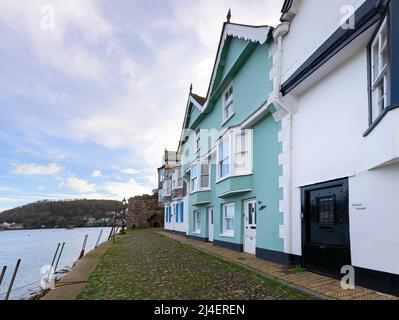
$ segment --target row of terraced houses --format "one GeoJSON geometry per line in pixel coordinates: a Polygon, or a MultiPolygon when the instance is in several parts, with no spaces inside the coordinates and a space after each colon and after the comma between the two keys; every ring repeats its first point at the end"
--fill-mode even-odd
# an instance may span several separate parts
{"type": "Polygon", "coordinates": [[[216,59],[208,91],[205,97],[194,94],[190,88],[181,137],[176,152],[166,151],[159,173],[159,200],[165,208],[165,229],[201,241],[212,241],[214,245],[255,255],[259,258],[286,265],[301,265],[309,270],[337,277],[343,266],[354,266],[357,284],[384,292],[399,294],[399,29],[399,2],[372,0],[285,0],[282,10],[281,24],[276,27],[247,25],[232,23],[230,12],[223,26],[216,59]]]}

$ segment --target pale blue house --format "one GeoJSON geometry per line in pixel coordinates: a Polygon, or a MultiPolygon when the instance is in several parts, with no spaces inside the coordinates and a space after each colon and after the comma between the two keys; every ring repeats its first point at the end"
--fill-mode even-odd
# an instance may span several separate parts
{"type": "Polygon", "coordinates": [[[179,150],[181,154],[184,178],[188,185],[189,237],[202,241],[214,242],[214,245],[255,254],[259,257],[278,262],[288,262],[288,257],[284,253],[284,242],[281,236],[281,228],[284,224],[280,206],[283,196],[280,180],[283,174],[279,161],[282,146],[279,142],[279,134],[282,124],[273,117],[274,108],[267,102],[274,85],[268,76],[273,65],[272,56],[273,43],[272,34],[273,28],[266,26],[252,26],[231,23],[228,16],[228,22],[224,23],[214,68],[205,103],[195,103],[199,97],[190,92],[191,102],[188,103],[179,150]]]}

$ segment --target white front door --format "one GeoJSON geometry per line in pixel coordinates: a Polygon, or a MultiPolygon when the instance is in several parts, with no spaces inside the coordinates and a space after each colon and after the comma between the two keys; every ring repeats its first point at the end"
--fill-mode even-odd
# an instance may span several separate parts
{"type": "Polygon", "coordinates": [[[213,242],[214,240],[214,208],[208,208],[208,222],[209,226],[208,229],[208,234],[209,242],[213,242]]]}
{"type": "Polygon", "coordinates": [[[257,219],[256,200],[252,200],[244,202],[244,211],[245,215],[244,222],[244,252],[256,255],[256,237],[257,219]]]}

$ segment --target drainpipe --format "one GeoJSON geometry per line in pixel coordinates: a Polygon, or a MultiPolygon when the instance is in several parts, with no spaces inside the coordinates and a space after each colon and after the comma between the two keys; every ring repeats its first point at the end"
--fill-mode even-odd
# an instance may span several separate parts
{"type": "Polygon", "coordinates": [[[280,91],[282,82],[282,56],[283,50],[282,45],[284,36],[289,32],[290,24],[286,22],[284,22],[277,27],[274,32],[274,37],[277,41],[276,56],[276,69],[274,89],[274,95],[273,103],[283,110],[287,113],[287,120],[288,122],[286,130],[288,131],[287,136],[287,147],[286,152],[288,153],[287,164],[287,170],[286,174],[287,178],[287,206],[288,212],[286,215],[285,225],[287,226],[286,235],[286,250],[288,254],[292,254],[292,117],[292,108],[287,104],[280,91]]]}

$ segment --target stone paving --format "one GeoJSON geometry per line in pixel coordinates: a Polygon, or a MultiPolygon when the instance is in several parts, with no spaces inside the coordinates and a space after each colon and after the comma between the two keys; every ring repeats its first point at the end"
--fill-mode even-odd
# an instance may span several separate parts
{"type": "Polygon", "coordinates": [[[346,300],[399,300],[399,298],[378,293],[374,291],[359,287],[354,290],[343,290],[339,280],[334,279],[313,273],[309,272],[296,272],[291,268],[272,263],[259,259],[252,255],[237,252],[214,246],[210,243],[196,241],[183,236],[178,235],[163,231],[157,232],[165,237],[169,238],[201,250],[204,252],[217,256],[241,266],[245,267],[269,278],[277,280],[284,284],[316,296],[323,299],[346,300]]]}
{"type": "Polygon", "coordinates": [[[247,300],[312,299],[313,297],[266,278],[260,275],[181,243],[165,237],[152,230],[139,230],[117,239],[116,244],[108,250],[95,270],[91,275],[85,287],[77,299],[85,300],[247,300]]]}

